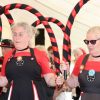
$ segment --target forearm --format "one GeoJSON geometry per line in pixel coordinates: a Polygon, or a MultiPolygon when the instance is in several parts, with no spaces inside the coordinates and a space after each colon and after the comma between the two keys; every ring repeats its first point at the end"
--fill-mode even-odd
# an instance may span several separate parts
{"type": "Polygon", "coordinates": [[[53,76],[49,78],[47,82],[48,86],[55,87],[56,85],[56,75],[53,75],[53,76]]]}
{"type": "Polygon", "coordinates": [[[53,86],[53,87],[57,85],[62,85],[64,81],[64,77],[62,75],[58,76],[56,74],[50,73],[48,75],[47,73],[44,77],[46,82],[49,86],[53,86]]]}
{"type": "Polygon", "coordinates": [[[0,87],[3,87],[7,85],[8,83],[8,81],[6,77],[4,76],[0,76],[0,87]]]}
{"type": "Polygon", "coordinates": [[[44,78],[48,86],[52,87],[56,86],[56,81],[55,81],[57,76],[55,74],[51,73],[44,75],[44,78]]]}

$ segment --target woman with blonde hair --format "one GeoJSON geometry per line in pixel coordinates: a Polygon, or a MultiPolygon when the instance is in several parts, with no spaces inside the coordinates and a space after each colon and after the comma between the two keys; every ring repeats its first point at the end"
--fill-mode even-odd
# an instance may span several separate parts
{"type": "Polygon", "coordinates": [[[13,41],[15,48],[11,51],[5,55],[4,60],[4,61],[0,78],[0,86],[4,86],[8,83],[9,84],[8,87],[9,88],[7,94],[8,92],[6,99],[4,100],[48,100],[45,89],[43,86],[42,82],[42,78],[44,78],[47,84],[47,85],[53,87],[57,85],[55,84],[63,84],[63,77],[57,77],[55,73],[53,73],[51,69],[49,67],[49,61],[46,52],[44,51],[39,50],[35,48],[31,48],[30,45],[30,41],[31,39],[34,35],[35,34],[31,26],[24,22],[20,22],[22,23],[17,23],[13,25],[12,25],[11,29],[12,31],[12,35],[13,41]]]}
{"type": "Polygon", "coordinates": [[[73,71],[70,77],[66,82],[67,86],[71,87],[72,88],[79,86],[80,86],[81,92],[81,100],[90,100],[88,99],[95,100],[99,100],[100,98],[100,28],[99,26],[95,26],[95,27],[90,28],[87,33],[86,36],[86,40],[85,38],[84,42],[87,46],[89,51],[89,54],[87,55],[83,55],[79,57],[75,64],[74,70],[73,71]]]}

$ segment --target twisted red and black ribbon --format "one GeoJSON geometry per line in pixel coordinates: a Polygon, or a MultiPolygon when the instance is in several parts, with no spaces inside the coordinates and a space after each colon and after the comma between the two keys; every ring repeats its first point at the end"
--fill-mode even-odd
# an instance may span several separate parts
{"type": "Polygon", "coordinates": [[[8,10],[4,13],[7,18],[10,25],[12,25],[14,22],[14,20],[9,11],[8,10]]]}
{"type": "MultiPolygon", "coordinates": [[[[1,15],[0,16],[0,40],[1,42],[2,31],[1,33],[2,29],[2,26],[1,15]]],[[[2,6],[0,6],[0,13],[2,10],[2,6]]]]}
{"type": "Polygon", "coordinates": [[[89,0],[80,0],[76,5],[72,11],[68,19],[66,26],[66,34],[64,34],[63,47],[63,51],[64,55],[63,53],[65,59],[66,58],[68,57],[69,63],[71,60],[71,48],[70,35],[71,29],[74,22],[75,17],[78,13],[80,9],[81,9],[83,5],[87,3],[89,0]],[[69,46],[69,51],[67,56],[66,51],[69,46]]]}
{"type": "MultiPolygon", "coordinates": [[[[56,39],[52,30],[50,26],[46,20],[42,15],[41,13],[40,13],[35,9],[30,6],[24,4],[14,3],[16,4],[11,4],[4,6],[0,14],[1,16],[4,12],[4,14],[7,13],[8,10],[11,10],[15,8],[23,9],[28,11],[38,17],[38,19],[42,22],[48,33],[51,41],[51,43],[53,47],[54,55],[54,59],[56,67],[59,68],[60,62],[60,58],[58,50],[58,48],[57,44],[56,39]]],[[[2,32],[2,26],[1,28],[1,34],[2,32]]]]}
{"type": "MultiPolygon", "coordinates": [[[[50,17],[46,17],[46,20],[49,22],[55,23],[56,25],[60,27],[64,34],[66,34],[66,29],[62,22],[61,22],[57,19],[50,17]]],[[[41,24],[40,20],[35,21],[32,25],[33,26],[35,27],[41,24]]],[[[64,57],[63,55],[63,60],[66,61],[68,61],[68,59],[64,58],[64,57]]],[[[68,53],[68,48],[66,51],[67,55],[68,53]]],[[[64,53],[63,52],[63,54],[64,54],[64,53]]]]}
{"type": "MultiPolygon", "coordinates": [[[[54,23],[60,27],[63,32],[65,32],[65,27],[62,22],[61,23],[58,19],[50,17],[45,17],[48,22],[50,22],[54,23]]],[[[41,24],[40,20],[35,21],[32,25],[33,26],[35,27],[41,24]]]]}
{"type": "MultiPolygon", "coordinates": [[[[5,14],[6,17],[10,25],[14,22],[14,21],[10,13],[8,12],[10,11],[6,11],[5,14]]],[[[2,33],[2,26],[1,15],[0,16],[0,39],[1,41],[2,33]]],[[[0,6],[0,12],[1,10],[3,14],[3,8],[4,7],[0,6]]]]}
{"type": "MultiPolygon", "coordinates": [[[[70,32],[74,21],[75,17],[83,5],[89,1],[90,0],[80,0],[76,5],[72,11],[69,17],[67,22],[66,29],[63,30],[65,30],[63,42],[63,58],[64,56],[63,60],[64,58],[66,62],[68,58],[69,63],[70,62],[71,56],[71,51],[70,36],[70,32]]],[[[31,7],[27,5],[21,4],[12,4],[10,5],[6,5],[3,9],[3,10],[0,9],[1,10],[0,15],[4,13],[9,13],[6,11],[16,8],[23,9],[27,10],[32,13],[36,15],[38,18],[43,24],[47,29],[46,29],[48,33],[51,38],[50,37],[51,43],[52,44],[54,45],[51,45],[55,47],[52,49],[56,49],[54,51],[54,54],[55,58],[58,58],[55,60],[57,64],[55,65],[59,66],[60,58],[58,53],[58,56],[55,56],[56,52],[55,51],[59,50],[58,49],[57,45],[53,44],[53,43],[57,42],[55,41],[55,37],[54,39],[52,33],[53,33],[50,26],[48,28],[48,22],[46,22],[45,18],[37,11],[35,10],[31,7]]],[[[0,21],[0,32],[2,31],[2,27],[1,18],[0,21]]],[[[9,22],[12,23],[13,23],[11,19],[9,22]]]]}

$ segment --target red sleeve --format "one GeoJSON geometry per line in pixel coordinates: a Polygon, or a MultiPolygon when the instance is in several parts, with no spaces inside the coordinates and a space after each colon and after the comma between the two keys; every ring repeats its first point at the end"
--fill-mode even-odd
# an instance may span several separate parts
{"type": "Polygon", "coordinates": [[[42,75],[44,74],[51,73],[55,73],[50,69],[49,64],[49,59],[46,52],[45,51],[41,51],[35,48],[34,51],[36,59],[42,70],[42,75]]]}
{"type": "Polygon", "coordinates": [[[1,75],[4,76],[5,76],[5,70],[6,64],[8,60],[8,58],[12,55],[12,51],[11,51],[7,53],[4,57],[3,63],[1,71],[1,75]]]}
{"type": "Polygon", "coordinates": [[[82,61],[85,56],[86,55],[83,55],[79,57],[75,64],[75,66],[72,73],[73,74],[76,76],[78,76],[78,75],[80,72],[80,67],[82,63],[82,61]]]}

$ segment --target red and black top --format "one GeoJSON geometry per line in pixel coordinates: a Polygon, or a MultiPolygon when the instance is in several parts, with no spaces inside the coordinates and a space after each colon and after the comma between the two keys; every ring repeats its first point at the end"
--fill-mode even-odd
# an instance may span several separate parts
{"type": "MultiPolygon", "coordinates": [[[[44,75],[48,73],[53,73],[53,72],[49,67],[49,60],[46,53],[43,51],[39,51],[39,50],[35,48],[35,49],[30,48],[30,52],[19,52],[18,54],[16,51],[13,55],[12,52],[10,52],[6,55],[5,56],[3,65],[1,75],[6,76],[9,82],[10,86],[8,90],[8,94],[7,98],[10,98],[10,100],[48,100],[45,88],[44,88],[42,79],[41,75],[44,75]],[[17,61],[17,57],[20,56],[22,57],[23,62],[22,66],[18,66],[16,63],[17,61]]],[[[13,52],[15,51],[14,49],[13,52]]]]}
{"type": "Polygon", "coordinates": [[[83,93],[81,97],[82,100],[89,100],[91,97],[91,100],[99,100],[100,98],[100,61],[93,61],[87,60],[86,64],[81,74],[80,71],[80,67],[82,63],[83,59],[85,56],[86,55],[82,55],[77,61],[75,65],[74,69],[72,73],[73,74],[76,76],[78,76],[78,80],[80,85],[81,90],[83,93]],[[95,74],[93,76],[89,75],[89,71],[91,71],[91,70],[95,72],[95,74]],[[90,80],[91,78],[91,82],[90,80]]]}
{"type": "MultiPolygon", "coordinates": [[[[86,63],[86,65],[84,69],[84,70],[88,70],[86,71],[93,69],[97,72],[100,72],[100,61],[89,61],[89,59],[86,63]]],[[[80,72],[80,67],[82,63],[83,59],[85,56],[86,55],[82,55],[82,57],[81,55],[77,61],[76,60],[75,66],[72,73],[76,76],[78,76],[80,72]]]]}

